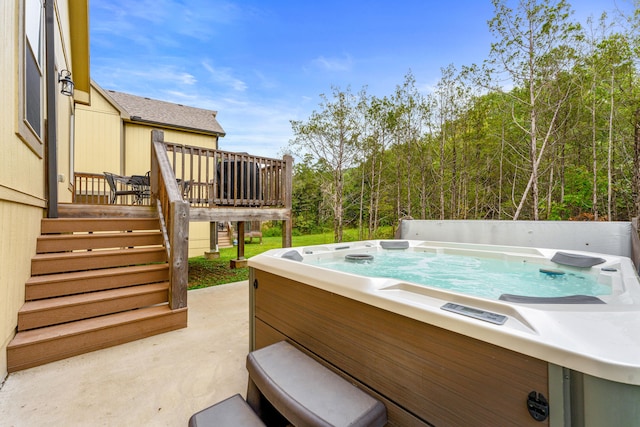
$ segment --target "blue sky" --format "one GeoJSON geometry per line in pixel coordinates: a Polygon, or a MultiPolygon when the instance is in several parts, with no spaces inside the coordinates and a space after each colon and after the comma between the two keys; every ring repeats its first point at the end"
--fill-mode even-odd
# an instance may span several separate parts
{"type": "MultiPolygon", "coordinates": [[[[441,78],[441,68],[453,64],[459,69],[462,65],[480,64],[488,55],[492,39],[486,22],[495,14],[490,0],[413,0],[383,1],[246,0],[230,1],[208,0],[91,0],[91,76],[102,88],[218,111],[218,120],[228,134],[220,142],[221,149],[279,158],[292,136],[290,120],[306,120],[320,102],[320,93],[330,94],[332,85],[357,92],[366,85],[368,94],[380,96],[390,95],[411,70],[419,88],[426,93],[441,78]]],[[[629,9],[631,0],[570,0],[579,20],[621,7],[629,9]]]]}

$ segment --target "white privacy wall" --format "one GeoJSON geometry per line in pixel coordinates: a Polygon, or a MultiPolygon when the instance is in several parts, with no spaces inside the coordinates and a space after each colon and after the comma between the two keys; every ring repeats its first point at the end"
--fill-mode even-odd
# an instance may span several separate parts
{"type": "Polygon", "coordinates": [[[449,220],[445,221],[433,220],[403,220],[400,225],[400,238],[410,240],[422,240],[532,247],[566,250],[576,250],[631,257],[631,240],[632,226],[630,222],[585,222],[563,221],[515,221],[449,220]]]}

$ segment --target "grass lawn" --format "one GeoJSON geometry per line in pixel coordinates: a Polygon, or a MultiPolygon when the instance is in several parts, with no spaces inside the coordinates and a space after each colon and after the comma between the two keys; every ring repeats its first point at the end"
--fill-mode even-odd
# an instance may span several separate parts
{"type": "MultiPolygon", "coordinates": [[[[188,289],[196,289],[245,280],[248,280],[249,268],[230,269],[230,260],[237,257],[237,247],[220,249],[220,259],[208,260],[201,256],[189,259],[189,268],[188,289]]],[[[261,245],[255,238],[253,243],[245,243],[245,257],[249,258],[271,249],[282,248],[282,237],[264,237],[261,245]]],[[[334,243],[333,232],[300,236],[293,236],[292,240],[293,246],[305,246],[334,243]]],[[[357,232],[345,229],[343,241],[353,241],[358,240],[357,232]]],[[[385,236],[380,238],[391,238],[391,229],[384,231],[385,236]]]]}

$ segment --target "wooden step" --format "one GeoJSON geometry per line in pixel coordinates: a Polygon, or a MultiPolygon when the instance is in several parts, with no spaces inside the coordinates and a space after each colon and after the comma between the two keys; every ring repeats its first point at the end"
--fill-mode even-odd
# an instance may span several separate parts
{"type": "Polygon", "coordinates": [[[166,250],[162,247],[153,247],[151,248],[140,248],[117,250],[104,250],[89,252],[73,252],[46,254],[39,254],[32,258],[32,275],[37,275],[106,268],[144,264],[159,262],[166,262],[166,250]]]}
{"type": "Polygon", "coordinates": [[[109,290],[27,302],[23,306],[18,313],[18,331],[22,331],[100,316],[164,303],[168,302],[168,282],[157,283],[109,290]]]}
{"type": "Polygon", "coordinates": [[[144,230],[159,230],[160,227],[158,218],[125,218],[67,218],[41,219],[41,234],[63,233],[84,232],[115,231],[144,230]]]}
{"type": "Polygon", "coordinates": [[[25,297],[26,301],[76,294],[86,292],[91,292],[135,285],[167,281],[169,277],[169,264],[152,264],[148,265],[114,268],[36,276],[32,276],[26,283],[25,297]]]}
{"type": "Polygon", "coordinates": [[[187,323],[187,309],[170,310],[168,305],[162,305],[114,314],[70,323],[22,332],[18,333],[7,348],[7,368],[9,372],[13,372],[88,352],[117,345],[161,333],[185,327],[187,323]]]}
{"type": "Polygon", "coordinates": [[[163,244],[163,237],[160,231],[153,232],[132,232],[85,234],[60,234],[42,235],[38,238],[37,242],[36,253],[42,253],[61,252],[79,250],[132,247],[149,246],[157,246],[163,244]]]}
{"type": "Polygon", "coordinates": [[[218,246],[222,248],[223,247],[232,247],[233,245],[232,241],[227,231],[219,231],[218,234],[218,246]]]}
{"type": "Polygon", "coordinates": [[[155,206],[134,206],[112,205],[82,204],[78,203],[58,203],[58,214],[59,218],[111,218],[117,217],[124,218],[157,218],[158,214],[155,206]]]}

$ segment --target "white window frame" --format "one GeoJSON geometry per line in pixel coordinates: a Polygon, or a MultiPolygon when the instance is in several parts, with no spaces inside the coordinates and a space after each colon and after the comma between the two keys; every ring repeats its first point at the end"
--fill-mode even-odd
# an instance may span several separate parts
{"type": "Polygon", "coordinates": [[[45,20],[44,5],[42,0],[19,0],[19,45],[18,64],[19,72],[17,122],[17,134],[26,144],[29,148],[42,158],[44,153],[45,115],[46,96],[45,85],[45,20]],[[39,92],[39,104],[35,113],[37,123],[31,123],[29,119],[33,121],[34,117],[29,117],[27,110],[28,106],[28,78],[27,73],[28,69],[27,62],[31,59],[35,59],[36,68],[32,69],[40,76],[36,88],[39,92]],[[33,48],[38,51],[34,52],[33,48]]]}

